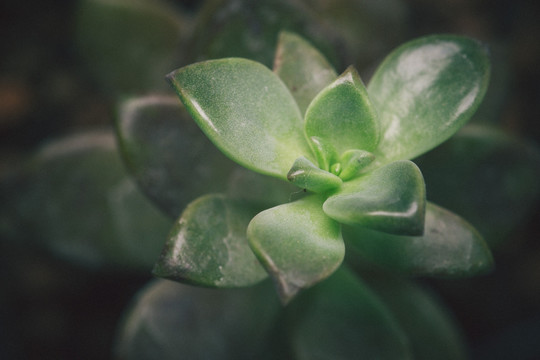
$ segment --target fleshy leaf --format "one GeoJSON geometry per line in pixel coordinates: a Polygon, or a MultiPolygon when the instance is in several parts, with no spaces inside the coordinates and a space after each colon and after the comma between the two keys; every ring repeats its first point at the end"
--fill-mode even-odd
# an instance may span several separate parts
{"type": "Polygon", "coordinates": [[[418,159],[418,163],[422,169],[429,192],[429,199],[462,216],[478,229],[490,246],[494,246],[509,237],[516,227],[530,216],[534,210],[534,206],[540,198],[540,150],[537,145],[490,127],[471,124],[465,127],[445,143],[418,159]]]}
{"type": "Polygon", "coordinates": [[[306,288],[327,277],[341,264],[345,251],[339,224],[325,215],[322,210],[323,197],[316,195],[311,195],[297,201],[285,204],[263,211],[253,218],[248,227],[248,239],[253,250],[274,281],[278,290],[279,295],[283,303],[290,301],[301,289],[306,288]]]}
{"type": "Polygon", "coordinates": [[[300,157],[295,162],[287,175],[287,179],[292,183],[299,187],[318,193],[330,190],[340,186],[342,182],[341,178],[331,173],[321,169],[316,166],[304,157],[300,157]]]}
{"type": "Polygon", "coordinates": [[[339,161],[342,167],[342,171],[339,173],[339,177],[345,181],[357,176],[359,172],[373,162],[375,158],[373,154],[364,150],[360,150],[352,149],[354,150],[349,150],[343,153],[339,161]]]}
{"type": "Polygon", "coordinates": [[[384,267],[409,274],[437,276],[468,276],[485,272],[491,269],[493,262],[491,252],[478,232],[468,223],[463,219],[447,210],[428,202],[426,214],[426,228],[423,236],[399,236],[371,230],[360,227],[350,227],[344,228],[344,237],[351,249],[367,260],[384,267]]]}
{"type": "Polygon", "coordinates": [[[413,158],[431,149],[446,140],[465,124],[476,110],[482,99],[486,90],[489,78],[490,66],[486,49],[480,43],[468,38],[449,35],[435,35],[421,38],[404,44],[389,55],[376,71],[368,86],[369,96],[378,113],[381,125],[381,140],[376,155],[380,163],[413,158]]]}
{"type": "Polygon", "coordinates": [[[143,192],[159,205],[168,214],[175,220],[187,204],[203,194],[226,191],[227,181],[233,170],[240,167],[221,153],[208,139],[193,121],[177,97],[152,95],[131,99],[122,103],[116,125],[121,151],[128,168],[134,176],[143,192]]]}
{"type": "Polygon", "coordinates": [[[304,139],[302,117],[293,97],[278,76],[262,65],[251,60],[236,58],[228,58],[196,63],[172,72],[168,77],[187,109],[205,133],[227,156],[251,170],[285,179],[287,172],[298,157],[310,154],[309,147],[304,139]]]}
{"type": "Polygon", "coordinates": [[[247,225],[257,211],[245,203],[231,200],[222,195],[206,195],[192,202],[185,210],[173,229],[153,272],[156,276],[187,283],[215,287],[235,287],[251,285],[264,279],[267,275],[249,247],[246,232],[247,225]]]}
{"type": "Polygon", "coordinates": [[[329,278],[300,295],[290,306],[288,310],[290,321],[290,339],[295,358],[299,360],[326,359],[412,359],[408,339],[394,317],[375,293],[359,278],[342,266],[329,278]]]}
{"type": "Polygon", "coordinates": [[[425,199],[425,186],[421,172],[415,164],[406,160],[394,162],[367,173],[353,180],[344,183],[341,189],[327,199],[323,206],[324,212],[333,219],[345,224],[358,225],[390,233],[413,235],[421,235],[424,229],[425,199]]]}
{"type": "Polygon", "coordinates": [[[298,105],[302,114],[304,114],[308,106],[313,99],[319,92],[336,79],[337,75],[333,68],[322,54],[308,42],[299,36],[289,32],[284,31],[280,33],[274,61],[273,71],[279,76],[290,90],[298,105]]]}
{"type": "Polygon", "coordinates": [[[313,100],[306,111],[305,120],[305,131],[308,138],[315,137],[330,145],[336,150],[338,155],[350,149],[358,149],[372,151],[376,146],[379,140],[379,127],[377,115],[368,97],[365,87],[354,67],[349,67],[342,75],[318,94],[313,100]]]}
{"type": "Polygon", "coordinates": [[[181,359],[260,360],[283,359],[291,358],[281,353],[282,349],[276,343],[273,330],[282,308],[273,295],[274,290],[270,282],[264,282],[256,286],[238,289],[210,289],[185,285],[163,280],[155,280],[140,290],[123,317],[115,343],[114,352],[114,359],[146,360],[151,359],[170,360],[181,359]]]}
{"type": "Polygon", "coordinates": [[[370,272],[369,276],[361,275],[387,307],[397,320],[400,326],[405,332],[410,342],[412,352],[416,360],[462,360],[468,358],[465,342],[455,319],[434,294],[411,281],[387,273],[378,273],[370,272]]]}

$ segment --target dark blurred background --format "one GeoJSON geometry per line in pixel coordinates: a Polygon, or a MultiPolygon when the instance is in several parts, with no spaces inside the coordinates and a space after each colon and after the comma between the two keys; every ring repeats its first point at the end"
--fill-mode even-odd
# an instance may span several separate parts
{"type": "MultiPolygon", "coordinates": [[[[114,105],[93,78],[92,72],[81,58],[74,40],[76,2],[27,0],[15,2],[3,2],[0,6],[0,179],[17,170],[28,156],[48,140],[80,129],[111,125],[114,105]]],[[[26,246],[32,239],[21,237],[14,241],[0,240],[0,359],[106,359],[110,357],[116,327],[123,310],[137,290],[151,278],[150,272],[89,270],[57,259],[44,249],[26,246]]],[[[406,9],[406,32],[400,35],[405,40],[432,33],[456,33],[474,37],[488,44],[502,62],[494,64],[493,85],[487,93],[500,100],[495,114],[485,111],[504,130],[540,144],[540,2],[533,0],[446,0],[440,1],[410,0],[402,2],[406,9]]],[[[473,354],[479,358],[510,358],[520,347],[525,353],[540,355],[540,345],[534,345],[540,336],[540,208],[537,204],[531,215],[513,233],[511,237],[496,253],[496,271],[489,275],[469,280],[426,281],[438,290],[463,328],[473,354]]],[[[196,12],[201,4],[195,1],[178,1],[179,6],[188,14],[196,12]]]]}

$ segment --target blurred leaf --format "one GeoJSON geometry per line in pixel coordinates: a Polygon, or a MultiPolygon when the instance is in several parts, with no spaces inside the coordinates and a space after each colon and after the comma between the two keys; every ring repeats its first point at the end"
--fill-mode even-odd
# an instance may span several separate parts
{"type": "Polygon", "coordinates": [[[274,60],[273,70],[282,80],[287,86],[297,103],[303,116],[308,106],[317,94],[337,78],[337,74],[333,68],[322,54],[308,42],[298,35],[285,31],[280,33],[274,60]]]}
{"type": "Polygon", "coordinates": [[[425,188],[421,172],[414,163],[405,160],[393,162],[375,170],[364,174],[356,179],[344,183],[342,187],[325,201],[323,208],[327,215],[343,224],[356,225],[390,233],[414,235],[422,234],[424,227],[425,199],[425,188]]]}
{"type": "Polygon", "coordinates": [[[254,171],[284,179],[293,162],[300,156],[310,154],[309,148],[304,138],[302,117],[292,96],[281,80],[267,68],[260,64],[246,59],[228,58],[229,59],[213,60],[193,64],[175,71],[169,75],[169,79],[189,112],[209,138],[228,156],[240,164],[254,171]]]}
{"type": "Polygon", "coordinates": [[[118,359],[142,360],[197,359],[247,360],[258,359],[265,360],[287,358],[283,351],[282,347],[274,346],[272,335],[278,313],[281,307],[273,293],[273,289],[268,282],[254,287],[239,289],[206,289],[181,285],[173,282],[160,280],[153,282],[139,292],[124,317],[116,343],[115,354],[118,359]]]}
{"type": "Polygon", "coordinates": [[[158,276],[169,279],[192,284],[215,287],[236,287],[252,285],[268,276],[249,247],[246,232],[247,227],[251,219],[257,214],[258,210],[246,203],[232,200],[222,195],[206,195],[189,204],[173,228],[160,258],[154,269],[153,273],[158,276]]]}
{"type": "Polygon", "coordinates": [[[495,246],[510,235],[513,229],[528,216],[540,198],[540,150],[535,144],[509,135],[490,127],[472,125],[464,128],[447,142],[433,151],[421,157],[417,161],[424,173],[429,199],[459,214],[472,223],[480,232],[489,244],[495,246]]]}
{"type": "Polygon", "coordinates": [[[326,216],[322,210],[323,197],[317,195],[311,195],[297,201],[281,205],[264,211],[256,215],[248,226],[248,239],[253,250],[274,281],[283,304],[289,302],[301,289],[306,288],[327,277],[341,264],[345,252],[339,224],[326,216]]]}
{"type": "Polygon", "coordinates": [[[290,339],[296,359],[301,360],[325,359],[332,360],[361,359],[412,359],[408,341],[406,336],[393,316],[373,291],[358,278],[342,266],[329,278],[299,296],[288,309],[290,320],[290,339]]]}
{"type": "MultiPolygon", "coordinates": [[[[333,147],[339,157],[347,150],[355,149],[371,151],[377,146],[379,139],[379,122],[375,110],[371,104],[364,85],[358,74],[354,68],[349,67],[343,74],[319,93],[313,100],[306,111],[305,120],[305,131],[308,138],[316,137],[320,141],[333,147]]],[[[329,162],[334,163],[337,159],[329,162]]]]}
{"type": "Polygon", "coordinates": [[[379,116],[382,128],[381,141],[375,154],[378,162],[388,162],[393,160],[410,159],[426,152],[447,139],[468,121],[479,105],[486,90],[489,78],[490,66],[486,49],[474,40],[463,37],[448,35],[435,35],[417,39],[403,45],[391,53],[377,69],[368,86],[368,93],[379,116]]]}
{"type": "Polygon", "coordinates": [[[423,236],[407,236],[393,235],[360,227],[348,227],[343,229],[344,237],[348,246],[348,251],[352,251],[363,259],[383,267],[408,274],[438,276],[468,276],[486,272],[492,268],[493,262],[491,252],[480,235],[473,227],[460,217],[431,203],[427,204],[425,231],[423,236]]]}
{"type": "Polygon", "coordinates": [[[50,249],[60,257],[77,264],[96,268],[105,266],[114,267],[126,266],[135,269],[143,269],[149,271],[156,260],[172,222],[158,211],[138,190],[133,181],[126,174],[116,149],[113,131],[95,131],[72,135],[49,143],[35,157],[31,167],[23,182],[24,186],[11,196],[15,197],[14,220],[21,224],[22,237],[28,236],[41,245],[50,249]]]}
{"type": "Polygon", "coordinates": [[[173,7],[166,1],[152,0],[81,0],[77,12],[77,44],[85,61],[103,87],[115,95],[138,94],[167,89],[164,79],[165,75],[180,65],[181,53],[190,25],[182,17],[177,8],[173,7]]]}
{"type": "Polygon", "coordinates": [[[468,358],[463,337],[452,316],[433,294],[412,282],[405,279],[379,274],[375,276],[368,276],[364,277],[372,288],[397,320],[400,326],[405,332],[410,342],[414,359],[421,360],[463,360],[468,358]]]}
{"type": "Polygon", "coordinates": [[[143,191],[173,218],[177,218],[188,203],[205,193],[222,192],[226,190],[228,179],[234,169],[240,167],[225,156],[213,145],[190,117],[177,97],[153,95],[131,99],[122,103],[116,125],[122,153],[128,168],[134,176],[143,191]]]}

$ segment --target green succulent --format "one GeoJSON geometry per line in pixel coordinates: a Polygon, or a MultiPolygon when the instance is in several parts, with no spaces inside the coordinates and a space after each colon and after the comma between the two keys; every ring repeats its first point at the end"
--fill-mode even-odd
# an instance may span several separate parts
{"type": "Polygon", "coordinates": [[[467,122],[480,103],[487,87],[490,67],[486,49],[476,41],[463,37],[448,35],[429,36],[409,42],[392,52],[377,69],[366,88],[353,66],[338,76],[325,58],[301,37],[285,32],[280,35],[273,71],[256,62],[240,58],[226,58],[195,63],[172,72],[168,77],[188,112],[211,141],[228,157],[247,169],[291,183],[299,187],[300,199],[262,210],[260,204],[221,194],[203,196],[189,204],[178,221],[154,271],[158,276],[203,286],[231,287],[252,285],[271,275],[283,303],[287,303],[301,290],[309,287],[331,275],[343,262],[346,243],[383,262],[396,255],[401,270],[418,274],[443,275],[462,275],[486,271],[492,264],[491,254],[481,237],[472,226],[456,215],[427,201],[425,186],[421,171],[410,159],[422,154],[443,142],[467,122]]]}

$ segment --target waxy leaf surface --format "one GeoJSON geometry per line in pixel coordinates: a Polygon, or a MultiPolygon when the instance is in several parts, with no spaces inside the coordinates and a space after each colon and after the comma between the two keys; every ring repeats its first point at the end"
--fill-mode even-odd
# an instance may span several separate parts
{"type": "Polygon", "coordinates": [[[413,158],[431,149],[447,139],[467,122],[480,103],[487,88],[490,68],[486,49],[474,40],[457,36],[445,35],[438,35],[417,39],[403,45],[390,54],[376,71],[368,85],[368,93],[373,104],[377,110],[381,124],[381,139],[376,155],[379,162],[413,158]]]}
{"type": "Polygon", "coordinates": [[[295,358],[299,360],[326,359],[406,359],[412,359],[408,339],[394,317],[368,285],[342,266],[329,278],[300,295],[290,306],[289,313],[291,318],[290,325],[290,339],[295,358]]]}
{"type": "Polygon", "coordinates": [[[376,147],[379,139],[379,126],[376,113],[368,98],[366,90],[355,68],[349,67],[342,75],[318,94],[307,109],[305,117],[305,131],[308,138],[315,136],[324,143],[333,147],[339,156],[344,152],[351,149],[357,149],[371,151],[376,147]]]}
{"type": "Polygon", "coordinates": [[[122,103],[116,125],[121,150],[128,168],[134,176],[143,192],[158,204],[168,214],[175,220],[190,201],[204,194],[218,192],[224,192],[227,188],[227,181],[234,170],[241,167],[229,159],[212,144],[191,118],[177,97],[153,95],[131,99],[122,103]]]}
{"type": "Polygon", "coordinates": [[[393,270],[409,274],[418,275],[443,276],[447,277],[472,275],[490,270],[493,264],[491,252],[482,238],[472,226],[460,217],[446,210],[431,203],[428,203],[426,214],[426,228],[423,236],[404,236],[394,235],[359,227],[350,227],[344,228],[344,236],[351,250],[357,253],[363,258],[371,262],[393,270]]]}
{"type": "Polygon", "coordinates": [[[304,114],[308,106],[316,95],[323,89],[337,78],[336,72],[321,53],[309,43],[298,35],[287,32],[280,33],[274,61],[273,71],[281,78],[288,88],[295,99],[302,114],[304,114]]]}
{"type": "Polygon", "coordinates": [[[249,247],[246,232],[248,224],[257,211],[245,203],[231,200],[222,195],[206,195],[192,202],[185,210],[173,229],[160,258],[154,269],[154,274],[161,277],[192,284],[216,287],[234,287],[251,285],[258,282],[268,276],[249,247]]]}
{"type": "Polygon", "coordinates": [[[278,290],[282,302],[287,303],[301,288],[307,288],[330,275],[342,262],[345,250],[341,235],[340,225],[325,215],[322,209],[323,198],[318,195],[311,195],[297,201],[285,204],[263,211],[253,218],[248,227],[248,237],[251,247],[274,281],[278,290]]]}
{"type": "Polygon", "coordinates": [[[172,72],[168,77],[186,107],[205,133],[227,156],[251,170],[278,177],[284,178],[295,160],[300,156],[311,154],[303,133],[303,121],[298,107],[289,91],[278,76],[262,65],[250,60],[235,58],[230,58],[196,63],[172,72]]]}
{"type": "Polygon", "coordinates": [[[415,164],[406,160],[391,163],[343,184],[339,190],[325,201],[323,208],[325,213],[332,218],[344,224],[357,225],[391,233],[415,235],[423,234],[424,226],[425,200],[425,187],[421,172],[415,164]]]}

